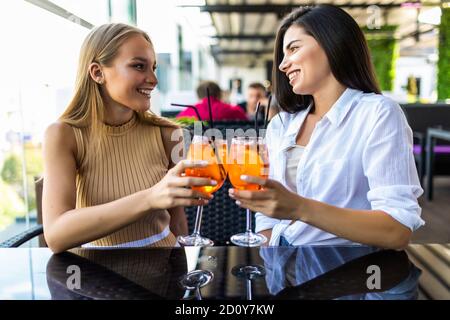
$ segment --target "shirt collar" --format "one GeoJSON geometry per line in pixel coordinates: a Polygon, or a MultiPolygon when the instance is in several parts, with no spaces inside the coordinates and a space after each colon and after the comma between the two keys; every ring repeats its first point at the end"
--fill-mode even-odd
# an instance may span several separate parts
{"type": "MultiPolygon", "coordinates": [[[[338,126],[350,110],[358,100],[357,99],[363,92],[358,90],[347,88],[324,116],[326,118],[330,121],[332,125],[338,126]]],[[[288,116],[292,118],[290,119],[287,130],[285,132],[284,137],[286,138],[282,147],[284,149],[295,143],[295,139],[301,126],[310,110],[313,104],[312,102],[306,109],[296,113],[288,116]]]]}
{"type": "Polygon", "coordinates": [[[290,114],[291,120],[285,133],[285,137],[294,135],[295,137],[297,134],[299,129],[304,121],[312,106],[312,102],[306,109],[291,115],[290,114]]]}
{"type": "Polygon", "coordinates": [[[294,114],[290,114],[285,118],[289,119],[287,126],[288,126],[284,134],[284,137],[280,146],[280,150],[282,151],[286,150],[296,143],[296,137],[298,133],[299,129],[304,121],[312,106],[312,102],[306,109],[301,111],[294,114]]]}
{"type": "Polygon", "coordinates": [[[359,100],[357,99],[363,92],[355,89],[347,88],[324,116],[326,118],[330,121],[333,126],[339,126],[347,114],[350,110],[355,104],[359,100]]]}

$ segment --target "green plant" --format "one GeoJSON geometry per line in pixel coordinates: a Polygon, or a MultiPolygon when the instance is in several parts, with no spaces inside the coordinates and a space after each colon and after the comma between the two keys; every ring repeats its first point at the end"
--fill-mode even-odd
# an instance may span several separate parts
{"type": "Polygon", "coordinates": [[[450,99],[450,49],[448,41],[450,40],[450,8],[442,8],[441,22],[439,29],[439,59],[437,65],[438,72],[437,77],[437,87],[438,99],[441,100],[450,99]]]}
{"type": "Polygon", "coordinates": [[[22,180],[22,162],[20,158],[17,154],[13,153],[6,157],[1,172],[1,177],[3,181],[9,184],[20,184],[22,180]]]}
{"type": "Polygon", "coordinates": [[[366,34],[366,36],[377,78],[382,91],[392,91],[393,89],[395,74],[395,67],[396,61],[399,55],[399,51],[397,39],[395,39],[394,34],[397,26],[393,25],[388,25],[375,30],[371,30],[366,28],[362,29],[366,34]]]}
{"type": "MultiPolygon", "coordinates": [[[[34,187],[34,177],[42,175],[43,169],[43,159],[41,149],[40,147],[36,147],[32,145],[26,145],[25,148],[26,170],[27,186],[28,186],[26,191],[28,196],[28,210],[30,211],[36,209],[36,201],[34,187]]],[[[25,191],[23,186],[22,161],[21,157],[15,153],[11,153],[6,158],[1,172],[1,176],[4,182],[10,186],[18,195],[23,201],[24,199],[25,191]]]]}
{"type": "Polygon", "coordinates": [[[19,216],[23,216],[25,213],[25,206],[23,200],[19,196],[12,186],[6,184],[0,177],[0,231],[12,223],[15,217],[19,216]]]}
{"type": "Polygon", "coordinates": [[[37,147],[30,145],[25,148],[26,169],[27,175],[27,184],[28,188],[27,192],[28,196],[28,210],[30,211],[36,209],[36,199],[34,181],[35,176],[41,176],[43,171],[43,157],[41,147],[37,147]]]}
{"type": "MultiPolygon", "coordinates": [[[[197,121],[198,121],[197,118],[193,117],[182,117],[178,118],[168,118],[171,120],[175,122],[181,126],[182,127],[188,127],[192,125],[197,121]]],[[[207,121],[203,121],[202,124],[203,126],[207,126],[208,124],[208,122],[207,121]]]]}

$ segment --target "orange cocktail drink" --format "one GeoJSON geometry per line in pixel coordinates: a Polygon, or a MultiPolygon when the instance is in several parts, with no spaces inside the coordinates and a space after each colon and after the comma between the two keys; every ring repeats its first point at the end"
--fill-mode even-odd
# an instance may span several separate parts
{"type": "MultiPolygon", "coordinates": [[[[244,182],[241,178],[242,175],[261,177],[267,179],[269,172],[268,151],[263,138],[259,137],[234,137],[231,143],[228,164],[228,174],[233,187],[239,190],[244,190],[257,191],[261,189],[261,185],[244,182]]],[[[231,241],[235,244],[241,246],[250,246],[248,247],[258,246],[266,242],[267,238],[261,234],[257,234],[252,231],[251,215],[251,211],[247,209],[247,229],[244,233],[236,234],[231,237],[231,241]]]]}

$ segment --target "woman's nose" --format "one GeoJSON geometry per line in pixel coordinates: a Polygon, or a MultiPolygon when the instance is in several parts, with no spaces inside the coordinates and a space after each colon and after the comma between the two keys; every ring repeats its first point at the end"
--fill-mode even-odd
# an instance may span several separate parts
{"type": "Polygon", "coordinates": [[[279,66],[279,70],[282,72],[286,72],[288,67],[289,67],[289,63],[288,58],[287,60],[285,56],[279,66]]]}
{"type": "Polygon", "coordinates": [[[151,71],[148,76],[146,80],[146,82],[151,84],[155,86],[158,84],[158,80],[154,71],[151,71]]]}

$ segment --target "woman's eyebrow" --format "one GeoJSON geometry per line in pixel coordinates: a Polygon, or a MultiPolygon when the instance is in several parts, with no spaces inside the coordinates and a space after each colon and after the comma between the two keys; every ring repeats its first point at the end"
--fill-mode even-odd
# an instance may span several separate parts
{"type": "Polygon", "coordinates": [[[297,40],[293,40],[288,43],[285,47],[285,50],[289,49],[292,44],[296,42],[303,41],[300,39],[295,39],[297,40]]]}
{"type": "Polygon", "coordinates": [[[135,57],[130,60],[135,60],[143,62],[147,62],[147,59],[146,59],[142,57],[135,57]]]}

